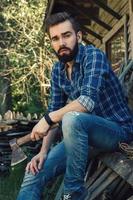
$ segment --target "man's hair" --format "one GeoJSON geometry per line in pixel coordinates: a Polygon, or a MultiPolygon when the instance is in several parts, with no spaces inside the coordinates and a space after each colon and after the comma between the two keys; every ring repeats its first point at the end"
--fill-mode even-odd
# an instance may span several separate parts
{"type": "Polygon", "coordinates": [[[46,18],[45,24],[46,26],[46,30],[49,35],[49,28],[53,26],[63,22],[67,20],[69,20],[72,25],[73,28],[76,33],[79,31],[80,31],[80,26],[76,19],[70,14],[64,11],[65,12],[60,12],[53,14],[46,18]]]}

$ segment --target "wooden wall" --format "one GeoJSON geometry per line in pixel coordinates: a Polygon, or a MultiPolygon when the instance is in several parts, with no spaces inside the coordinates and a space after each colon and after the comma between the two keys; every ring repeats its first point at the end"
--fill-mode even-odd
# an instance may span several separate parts
{"type": "MultiPolygon", "coordinates": [[[[109,2],[112,8],[113,6],[115,11],[116,10],[119,8],[119,13],[124,17],[120,20],[112,20],[110,16],[105,16],[107,17],[107,21],[114,27],[109,31],[107,32],[102,40],[102,43],[96,40],[93,42],[97,45],[96,46],[100,48],[104,51],[106,51],[106,43],[123,25],[125,30],[125,34],[126,52],[126,56],[125,54],[126,59],[133,59],[133,0],[124,1],[126,2],[126,3],[119,1],[119,5],[117,4],[118,2],[116,1],[117,2],[112,1],[113,2],[112,5],[110,0],[109,1],[109,2]]],[[[103,13],[101,11],[101,17],[103,17],[103,13]]]]}

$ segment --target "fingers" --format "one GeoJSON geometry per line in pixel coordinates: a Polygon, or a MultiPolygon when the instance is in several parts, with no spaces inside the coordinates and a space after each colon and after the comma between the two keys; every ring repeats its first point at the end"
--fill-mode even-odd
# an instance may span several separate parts
{"type": "Polygon", "coordinates": [[[36,132],[32,131],[31,136],[31,140],[33,141],[37,141],[41,139],[49,133],[45,132],[44,133],[36,132]]]}
{"type": "Polygon", "coordinates": [[[38,165],[38,169],[41,170],[43,163],[45,158],[43,157],[41,157],[39,162],[38,165]]]}
{"type": "Polygon", "coordinates": [[[26,172],[29,173],[30,172],[34,175],[39,172],[38,166],[37,165],[37,161],[35,160],[30,160],[32,161],[28,163],[26,167],[26,172]]]}
{"type": "Polygon", "coordinates": [[[48,134],[48,131],[50,127],[46,122],[44,118],[42,118],[33,128],[31,134],[31,140],[36,141],[34,140],[39,140],[48,134]]]}
{"type": "Polygon", "coordinates": [[[43,160],[40,160],[39,164],[38,165],[38,169],[40,170],[42,168],[43,160]]]}
{"type": "Polygon", "coordinates": [[[26,167],[26,172],[29,173],[30,171],[30,162],[29,162],[26,167]]]}
{"type": "Polygon", "coordinates": [[[35,174],[39,172],[37,164],[37,161],[33,159],[31,162],[31,164],[30,168],[32,173],[35,174]]]}
{"type": "Polygon", "coordinates": [[[33,141],[37,141],[43,138],[45,136],[43,134],[36,132],[32,132],[31,135],[31,140],[33,141]]]}

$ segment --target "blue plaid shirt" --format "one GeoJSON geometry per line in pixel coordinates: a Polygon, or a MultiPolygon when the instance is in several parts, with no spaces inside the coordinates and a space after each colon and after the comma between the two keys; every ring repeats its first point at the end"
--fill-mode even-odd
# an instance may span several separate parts
{"type": "Polygon", "coordinates": [[[54,65],[52,72],[51,91],[51,100],[49,104],[48,112],[54,111],[59,109],[66,105],[69,100],[73,100],[77,99],[79,103],[83,105],[88,111],[88,112],[118,123],[128,132],[133,132],[133,120],[120,84],[118,79],[111,68],[109,63],[104,53],[98,49],[91,45],[87,46],[79,45],[79,50],[74,62],[73,69],[71,76],[71,80],[68,79],[67,76],[64,63],[58,62],[54,65]]]}

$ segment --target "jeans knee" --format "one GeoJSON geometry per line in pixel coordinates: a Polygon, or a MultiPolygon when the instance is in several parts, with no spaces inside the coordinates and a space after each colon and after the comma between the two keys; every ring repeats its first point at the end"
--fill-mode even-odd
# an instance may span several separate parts
{"type": "Polygon", "coordinates": [[[79,115],[80,115],[79,112],[73,111],[67,113],[63,116],[62,123],[62,127],[63,135],[67,135],[68,136],[71,131],[77,128],[77,126],[79,126],[78,114],[79,115]]]}

